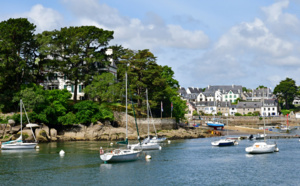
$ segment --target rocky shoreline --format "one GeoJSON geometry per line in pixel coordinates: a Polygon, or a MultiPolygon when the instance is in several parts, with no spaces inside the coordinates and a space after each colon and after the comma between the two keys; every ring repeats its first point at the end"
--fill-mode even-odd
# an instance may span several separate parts
{"type": "MultiPolygon", "coordinates": [[[[100,122],[87,126],[79,124],[79,125],[64,126],[58,130],[54,129],[42,124],[39,128],[34,129],[34,131],[37,141],[42,142],[69,141],[117,141],[124,140],[126,135],[125,113],[115,113],[115,121],[112,123],[108,121],[102,123],[100,122]]],[[[155,118],[154,121],[158,137],[166,137],[169,139],[182,139],[201,138],[205,138],[226,135],[228,130],[228,135],[242,136],[240,135],[246,136],[253,134],[261,133],[264,131],[257,129],[261,124],[259,121],[254,120],[250,123],[251,120],[244,121],[235,119],[230,122],[230,126],[225,126],[225,130],[214,130],[202,124],[198,127],[194,127],[191,125],[182,124],[184,125],[177,124],[174,119],[165,119],[155,118]],[[244,123],[241,125],[235,125],[239,123],[244,123]]],[[[8,123],[10,124],[0,124],[0,132],[1,141],[6,141],[15,139],[19,136],[20,126],[15,126],[13,122],[8,123]],[[5,127],[5,134],[4,138],[1,136],[4,132],[5,127]]],[[[128,116],[128,140],[137,140],[137,134],[134,117],[128,116]]],[[[138,119],[140,136],[142,139],[148,136],[147,131],[148,125],[144,118],[138,119]]],[[[23,128],[23,137],[28,141],[33,141],[34,139],[30,128],[23,128]]],[[[149,130],[152,131],[149,135],[156,136],[154,126],[149,130]]],[[[278,124],[278,121],[274,121],[274,124],[278,124]]],[[[273,132],[267,131],[267,133],[275,133],[273,132]]],[[[296,125],[299,122],[295,122],[296,125]]]]}

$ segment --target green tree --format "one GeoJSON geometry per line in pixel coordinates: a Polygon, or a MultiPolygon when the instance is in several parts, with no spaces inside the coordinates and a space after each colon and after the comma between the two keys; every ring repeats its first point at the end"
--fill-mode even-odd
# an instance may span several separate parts
{"type": "Polygon", "coordinates": [[[268,88],[262,85],[260,85],[255,89],[259,90],[257,89],[266,89],[268,88]]]}
{"type": "Polygon", "coordinates": [[[26,18],[18,18],[16,19],[9,19],[9,20],[0,22],[0,88],[0,104],[4,110],[9,111],[12,107],[12,100],[14,94],[20,91],[21,85],[27,82],[32,82],[33,80],[32,72],[34,71],[34,65],[36,54],[37,43],[34,34],[36,26],[28,21],[26,18]]]}
{"type": "Polygon", "coordinates": [[[24,85],[23,84],[22,89],[17,95],[16,93],[13,99],[13,102],[19,103],[19,102],[21,98],[27,111],[31,111],[32,110],[38,105],[44,104],[46,101],[45,96],[45,92],[42,86],[38,85],[31,83],[33,84],[24,85]]]}
{"type": "Polygon", "coordinates": [[[286,79],[281,81],[275,88],[273,93],[276,95],[279,100],[280,101],[284,101],[285,103],[285,108],[288,109],[289,109],[294,99],[298,94],[298,88],[294,80],[290,78],[286,78],[286,79]]]}
{"type": "Polygon", "coordinates": [[[41,34],[38,35],[38,41],[41,46],[39,49],[41,61],[49,61],[52,65],[52,72],[60,72],[68,80],[68,84],[74,86],[74,101],[77,102],[77,86],[81,83],[88,85],[92,79],[93,76],[106,69],[107,65],[110,64],[108,57],[105,53],[108,43],[113,37],[113,31],[108,31],[92,26],[81,26],[79,27],[64,27],[59,30],[49,31],[45,31],[41,34]]]}
{"type": "Polygon", "coordinates": [[[82,101],[74,105],[74,109],[76,110],[76,117],[79,122],[79,123],[86,124],[94,123],[100,120],[112,120],[113,118],[113,113],[106,107],[102,105],[103,106],[100,106],[94,102],[87,100],[86,101],[82,101]]]}
{"type": "Polygon", "coordinates": [[[149,94],[149,102],[152,101],[152,106],[158,106],[163,96],[163,92],[158,90],[163,90],[166,85],[166,81],[163,77],[161,79],[162,67],[156,64],[156,58],[148,49],[136,51],[126,49],[125,55],[120,57],[120,62],[118,65],[118,78],[119,82],[124,82],[125,71],[127,71],[130,88],[132,92],[130,93],[133,95],[133,99],[137,101],[137,105],[140,109],[142,106],[142,104],[145,99],[145,92],[147,87],[149,94]]]}
{"type": "Polygon", "coordinates": [[[51,127],[55,127],[60,125],[60,121],[59,118],[66,115],[70,109],[69,103],[68,102],[72,95],[65,89],[61,90],[45,90],[44,95],[46,100],[44,104],[40,104],[35,106],[33,110],[32,117],[32,118],[38,122],[41,122],[46,124],[51,127]]]}
{"type": "Polygon", "coordinates": [[[101,73],[103,74],[94,77],[93,80],[90,85],[86,86],[86,87],[84,90],[85,93],[88,94],[88,97],[94,100],[98,100],[99,103],[106,102],[111,102],[115,100],[120,97],[121,97],[122,94],[121,93],[119,84],[116,83],[115,77],[113,74],[109,73],[101,73]]]}

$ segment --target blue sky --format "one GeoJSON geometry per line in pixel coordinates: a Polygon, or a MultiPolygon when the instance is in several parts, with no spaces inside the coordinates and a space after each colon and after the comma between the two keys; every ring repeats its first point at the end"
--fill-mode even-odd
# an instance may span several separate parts
{"type": "Polygon", "coordinates": [[[86,0],[12,0],[1,2],[0,13],[0,21],[6,20],[10,18],[26,17],[37,26],[37,32],[58,29],[62,27],[86,25],[93,25],[108,30],[114,30],[114,38],[109,45],[117,44],[135,50],[149,49],[157,58],[157,63],[161,65],[169,65],[175,73],[175,77],[182,87],[198,87],[203,88],[209,85],[241,85],[251,89],[262,85],[273,88],[282,80],[288,77],[294,79],[299,86],[300,79],[300,0],[250,0],[228,0],[224,1],[216,0],[191,0],[187,1],[179,0],[86,0]]]}

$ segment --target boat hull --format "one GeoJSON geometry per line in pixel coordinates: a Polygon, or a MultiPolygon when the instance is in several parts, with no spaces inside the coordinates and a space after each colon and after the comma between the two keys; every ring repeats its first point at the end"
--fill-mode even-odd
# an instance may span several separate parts
{"type": "Polygon", "coordinates": [[[150,143],[160,143],[164,142],[167,138],[163,137],[164,138],[159,138],[153,137],[150,141],[150,143]]]}
{"type": "Polygon", "coordinates": [[[160,150],[161,148],[161,146],[159,144],[155,143],[149,143],[145,144],[140,144],[142,145],[138,144],[130,145],[129,147],[133,150],[160,150]]]}
{"type": "Polygon", "coordinates": [[[210,143],[214,146],[231,146],[235,145],[236,140],[235,142],[235,140],[227,139],[223,139],[221,140],[220,140],[212,142],[210,143]]]}
{"type": "Polygon", "coordinates": [[[4,150],[9,150],[24,149],[34,149],[36,147],[37,143],[15,143],[13,144],[2,144],[1,149],[4,150]]]}
{"type": "Polygon", "coordinates": [[[261,143],[254,143],[254,145],[246,148],[245,151],[250,154],[259,154],[270,153],[277,152],[279,151],[276,144],[268,144],[264,142],[259,142],[261,143]]]}
{"type": "Polygon", "coordinates": [[[125,162],[134,161],[138,159],[140,154],[140,151],[122,150],[121,149],[119,153],[116,153],[119,151],[114,150],[113,152],[107,153],[100,155],[101,160],[105,162],[105,163],[110,162],[125,162]]]}

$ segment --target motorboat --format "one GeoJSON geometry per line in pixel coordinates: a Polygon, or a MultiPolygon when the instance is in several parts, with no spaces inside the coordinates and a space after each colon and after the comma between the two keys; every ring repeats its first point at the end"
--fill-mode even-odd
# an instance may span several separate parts
{"type": "MultiPolygon", "coordinates": [[[[265,117],[263,117],[264,125],[264,133],[263,137],[264,141],[262,142],[255,142],[252,146],[248,147],[245,148],[245,151],[250,154],[259,154],[268,153],[279,152],[279,148],[278,148],[276,143],[272,144],[268,144],[266,141],[265,126],[265,117]]],[[[264,106],[264,101],[263,104],[264,106]]]]}
{"type": "Polygon", "coordinates": [[[212,145],[215,146],[231,146],[236,145],[238,144],[236,140],[230,139],[222,139],[215,141],[211,142],[212,145]]]}
{"type": "Polygon", "coordinates": [[[278,152],[279,150],[277,146],[277,144],[273,143],[275,144],[268,144],[265,142],[257,142],[255,143],[251,146],[246,148],[245,151],[250,154],[258,154],[269,153],[278,152]]]}

